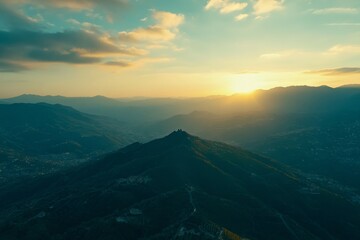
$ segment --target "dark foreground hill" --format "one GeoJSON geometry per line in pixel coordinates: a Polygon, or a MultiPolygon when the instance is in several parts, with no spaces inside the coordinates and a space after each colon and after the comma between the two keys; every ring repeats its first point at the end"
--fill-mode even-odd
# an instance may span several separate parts
{"type": "Polygon", "coordinates": [[[132,135],[123,130],[119,121],[93,115],[85,114],[77,111],[72,108],[61,105],[55,105],[41,103],[37,104],[0,104],[0,177],[23,174],[33,171],[38,172],[48,172],[49,170],[56,169],[61,165],[72,164],[74,159],[86,158],[99,153],[103,153],[125,146],[134,140],[132,135]]]}
{"type": "Polygon", "coordinates": [[[360,239],[360,202],[353,201],[320,185],[315,184],[296,173],[290,168],[277,162],[225,144],[200,139],[180,130],[164,138],[144,144],[137,143],[108,155],[104,159],[86,164],[64,172],[19,183],[0,187],[0,239],[14,240],[47,239],[52,240],[69,239],[73,240],[148,239],[274,239],[281,240],[360,239]]]}

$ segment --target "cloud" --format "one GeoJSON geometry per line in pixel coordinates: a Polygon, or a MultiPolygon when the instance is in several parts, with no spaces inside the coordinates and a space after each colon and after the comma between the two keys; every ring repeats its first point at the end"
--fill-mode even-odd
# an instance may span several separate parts
{"type": "Polygon", "coordinates": [[[249,15],[247,14],[240,14],[236,16],[235,19],[237,21],[241,21],[247,18],[248,18],[249,15]]]}
{"type": "Polygon", "coordinates": [[[83,56],[77,52],[75,51],[61,51],[55,50],[41,49],[37,49],[29,52],[27,56],[29,58],[36,61],[47,62],[61,62],[65,63],[84,64],[97,63],[101,62],[101,58],[83,56]]]}
{"type": "Polygon", "coordinates": [[[207,5],[206,3],[205,9],[208,10],[212,8],[217,9],[218,9],[222,7],[226,1],[224,0],[208,0],[207,5]]]}
{"type": "Polygon", "coordinates": [[[15,8],[20,8],[31,7],[32,9],[36,8],[40,10],[52,8],[57,9],[63,9],[73,11],[85,11],[88,17],[91,16],[98,18],[106,19],[109,22],[113,22],[115,17],[119,15],[122,10],[127,9],[130,3],[129,0],[0,0],[2,2],[7,5],[11,6],[15,8]],[[94,13],[94,9],[96,13],[94,13]],[[104,16],[101,15],[104,14],[104,16]]]}
{"type": "Polygon", "coordinates": [[[134,65],[130,62],[126,61],[108,61],[110,62],[106,62],[105,65],[119,67],[130,67],[134,65]]]}
{"type": "Polygon", "coordinates": [[[356,74],[360,74],[360,67],[345,67],[343,68],[327,69],[311,71],[306,72],[306,73],[313,74],[319,74],[327,76],[341,75],[356,74]]]}
{"type": "Polygon", "coordinates": [[[69,31],[50,33],[52,32],[18,31],[0,31],[0,48],[4,49],[11,48],[20,48],[25,47],[29,49],[33,48],[33,47],[41,49],[55,49],[61,51],[69,50],[74,49],[82,49],[89,52],[121,52],[125,54],[129,54],[126,50],[122,50],[113,43],[109,43],[101,39],[101,36],[94,33],[90,33],[82,30],[67,30],[69,31]]]}
{"type": "Polygon", "coordinates": [[[173,60],[172,58],[160,57],[151,57],[147,58],[142,58],[132,62],[121,60],[117,60],[106,62],[103,64],[108,67],[112,67],[115,71],[115,69],[129,68],[133,68],[140,67],[144,65],[149,64],[163,63],[168,62],[173,60]]]}
{"type": "Polygon", "coordinates": [[[164,28],[176,28],[182,24],[184,23],[185,18],[183,14],[176,14],[169,12],[159,11],[155,11],[153,14],[153,18],[158,22],[157,25],[164,28]]]}
{"type": "Polygon", "coordinates": [[[26,70],[19,65],[15,65],[19,62],[58,62],[76,64],[90,64],[103,62],[106,57],[113,56],[122,56],[120,55],[137,56],[143,53],[135,48],[118,46],[115,42],[110,42],[110,39],[105,40],[103,36],[95,33],[86,32],[81,30],[69,31],[50,33],[30,31],[0,31],[0,60],[2,63],[2,70],[7,69],[10,71],[19,70],[26,70]]]}
{"type": "Polygon", "coordinates": [[[358,13],[358,10],[355,8],[324,8],[322,9],[314,9],[309,11],[313,14],[319,15],[324,14],[354,14],[358,13]]]}
{"type": "Polygon", "coordinates": [[[79,29],[79,28],[84,30],[88,32],[95,33],[101,33],[102,31],[102,29],[100,25],[95,24],[88,22],[79,22],[78,20],[74,19],[69,19],[65,22],[67,22],[73,25],[75,28],[79,29]]]}
{"type": "Polygon", "coordinates": [[[42,6],[47,7],[60,8],[64,8],[72,10],[84,10],[89,9],[95,7],[101,7],[109,9],[116,9],[121,8],[127,5],[129,1],[125,0],[3,0],[3,2],[10,4],[28,4],[42,6]]]}
{"type": "Polygon", "coordinates": [[[150,26],[146,28],[138,28],[130,32],[120,32],[119,34],[120,40],[132,42],[137,41],[169,41],[174,39],[176,35],[176,34],[168,29],[160,27],[161,26],[150,26]]]}
{"type": "Polygon", "coordinates": [[[219,10],[221,12],[219,13],[226,14],[231,13],[236,11],[240,11],[244,9],[248,6],[248,3],[244,2],[235,2],[228,0],[209,0],[206,5],[205,8],[206,10],[215,9],[219,10]]]}
{"type": "Polygon", "coordinates": [[[230,13],[236,11],[240,11],[247,7],[248,4],[246,3],[233,3],[232,2],[228,3],[228,4],[221,8],[220,12],[223,13],[230,13]]]}
{"type": "Polygon", "coordinates": [[[145,63],[156,61],[154,55],[152,59],[144,56],[151,50],[146,45],[161,44],[174,51],[181,50],[174,45],[170,41],[176,38],[180,27],[185,21],[185,15],[162,11],[152,11],[152,24],[147,27],[140,27],[128,32],[115,33],[110,31],[106,31],[102,26],[89,22],[76,19],[68,19],[66,24],[59,28],[66,30],[57,31],[53,29],[49,31],[49,23],[39,15],[35,17],[27,16],[23,10],[29,7],[36,10],[43,8],[64,8],[72,10],[86,10],[85,14],[91,13],[95,7],[108,7],[113,11],[128,4],[127,0],[104,0],[100,1],[94,0],[64,0],[60,1],[50,0],[0,0],[0,72],[18,72],[32,69],[37,66],[50,63],[85,64],[92,64],[123,67],[141,66],[145,63]],[[118,60],[126,55],[126,61],[118,60]],[[70,29],[66,28],[70,23],[70,29]]]}
{"type": "Polygon", "coordinates": [[[323,54],[327,55],[331,55],[348,54],[360,54],[360,45],[335,45],[329,49],[323,54]]]}
{"type": "Polygon", "coordinates": [[[285,56],[284,54],[276,53],[268,53],[266,54],[262,54],[260,57],[260,59],[271,59],[269,60],[277,59],[281,58],[285,56]]]}
{"type": "Polygon", "coordinates": [[[28,17],[20,11],[12,9],[7,5],[0,2],[0,21],[6,29],[25,29],[29,30],[37,28],[35,19],[28,17]]]}
{"type": "Polygon", "coordinates": [[[283,9],[283,6],[284,0],[256,0],[255,4],[253,6],[255,15],[261,15],[272,12],[274,11],[283,9]]]}
{"type": "Polygon", "coordinates": [[[0,59],[0,72],[18,72],[26,70],[28,70],[28,68],[20,64],[18,64],[6,61],[1,61],[0,59]]]}
{"type": "Polygon", "coordinates": [[[325,24],[328,26],[360,26],[360,22],[356,23],[357,22],[345,22],[341,23],[333,23],[325,24]]]}
{"type": "Polygon", "coordinates": [[[306,52],[297,50],[286,50],[288,51],[284,51],[272,53],[268,53],[260,55],[260,59],[267,60],[276,60],[291,57],[297,56],[298,57],[302,55],[306,54],[306,52]]]}
{"type": "Polygon", "coordinates": [[[173,40],[176,36],[178,32],[178,27],[183,23],[185,19],[184,15],[172,13],[170,12],[154,11],[152,15],[153,18],[157,23],[144,28],[137,28],[133,30],[128,32],[124,31],[119,33],[119,39],[123,41],[130,42],[156,42],[169,41],[173,40]]]}

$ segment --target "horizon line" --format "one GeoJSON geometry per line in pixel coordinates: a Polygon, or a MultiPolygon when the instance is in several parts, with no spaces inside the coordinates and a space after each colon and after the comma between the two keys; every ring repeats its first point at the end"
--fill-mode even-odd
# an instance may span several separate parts
{"type": "Polygon", "coordinates": [[[87,95],[83,96],[79,95],[77,96],[73,96],[54,94],[55,95],[50,94],[44,95],[32,93],[25,93],[12,96],[8,97],[0,97],[0,100],[4,100],[24,96],[50,97],[78,98],[93,98],[100,97],[110,99],[119,100],[123,99],[124,100],[128,100],[133,99],[137,100],[156,99],[188,99],[195,98],[218,97],[223,96],[246,95],[251,95],[259,91],[270,91],[275,89],[284,88],[301,87],[316,88],[325,87],[333,89],[348,87],[351,88],[360,88],[360,84],[347,84],[343,85],[339,85],[334,87],[327,85],[295,85],[279,86],[268,88],[259,88],[254,90],[250,92],[235,92],[231,94],[217,94],[198,96],[162,96],[158,97],[154,96],[139,96],[133,95],[135,96],[119,97],[111,97],[104,95],[98,94],[100,95],[87,95]]]}

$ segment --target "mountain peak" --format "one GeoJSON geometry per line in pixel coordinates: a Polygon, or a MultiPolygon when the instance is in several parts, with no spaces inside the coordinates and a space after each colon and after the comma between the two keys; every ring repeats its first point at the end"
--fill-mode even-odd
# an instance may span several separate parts
{"type": "Polygon", "coordinates": [[[174,131],[167,136],[171,137],[184,138],[192,137],[191,136],[191,135],[185,131],[181,129],[179,129],[174,131]]]}
{"type": "Polygon", "coordinates": [[[187,142],[193,138],[195,137],[191,135],[185,131],[181,129],[179,129],[174,131],[164,138],[164,139],[169,140],[172,142],[187,142]]]}

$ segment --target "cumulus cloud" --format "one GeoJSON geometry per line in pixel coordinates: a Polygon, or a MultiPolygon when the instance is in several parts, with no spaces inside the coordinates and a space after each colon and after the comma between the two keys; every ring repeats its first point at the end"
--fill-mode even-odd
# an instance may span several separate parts
{"type": "Polygon", "coordinates": [[[136,56],[143,52],[136,49],[120,47],[115,43],[105,41],[101,35],[80,30],[75,31],[68,31],[52,33],[29,31],[0,31],[0,53],[1,51],[0,61],[2,61],[2,71],[6,71],[6,67],[10,71],[20,71],[26,69],[15,65],[18,62],[57,62],[79,64],[89,64],[102,62],[105,57],[111,55],[117,56],[121,55],[136,56]]]}
{"type": "Polygon", "coordinates": [[[240,11],[244,9],[248,6],[248,3],[244,2],[235,2],[228,0],[209,0],[206,5],[205,8],[206,10],[215,9],[219,10],[221,14],[222,13],[224,14],[231,13],[236,11],[240,11]]]}
{"type": "Polygon", "coordinates": [[[319,74],[327,76],[350,74],[360,74],[360,67],[344,67],[343,68],[327,69],[323,69],[321,70],[309,71],[305,73],[315,74],[319,74]]]}
{"type": "Polygon", "coordinates": [[[315,9],[311,10],[310,9],[311,13],[318,15],[325,14],[354,14],[358,13],[358,10],[355,8],[324,8],[322,9],[315,9]]]}
{"type": "Polygon", "coordinates": [[[269,13],[273,11],[280,10],[284,7],[283,6],[284,0],[256,0],[255,4],[253,6],[254,10],[254,14],[259,15],[261,15],[269,13]]]}
{"type": "MultiPolygon", "coordinates": [[[[152,17],[155,24],[142,28],[137,28],[132,31],[118,33],[106,32],[101,26],[88,22],[81,22],[76,19],[68,19],[67,23],[72,25],[71,29],[59,31],[48,31],[44,24],[27,16],[21,10],[16,10],[16,6],[2,2],[0,6],[0,72],[17,72],[31,69],[40,63],[96,64],[126,68],[126,67],[139,66],[149,61],[144,61],[145,57],[149,52],[146,46],[150,44],[162,44],[169,42],[175,38],[179,31],[178,27],[183,23],[185,19],[184,15],[160,11],[152,11],[152,17]],[[143,49],[139,48],[138,42],[143,43],[143,49]],[[118,60],[126,55],[126,61],[118,60]]],[[[92,1],[85,0],[81,1],[50,1],[46,3],[59,7],[64,6],[56,4],[66,4],[74,2],[74,9],[76,4],[80,4],[79,7],[88,4],[97,4],[97,1],[92,1]]],[[[101,4],[117,4],[124,1],[111,0],[113,1],[105,1],[101,4]]],[[[27,1],[19,1],[17,3],[26,4],[27,1]]]]}
{"type": "Polygon", "coordinates": [[[154,11],[153,16],[153,18],[157,21],[157,25],[162,27],[165,28],[176,28],[182,24],[184,23],[185,17],[183,14],[177,14],[169,12],[159,11],[154,11]]]}
{"type": "Polygon", "coordinates": [[[183,23],[185,19],[184,15],[172,13],[170,12],[154,11],[152,15],[153,19],[157,22],[155,24],[144,28],[137,28],[131,31],[125,32],[127,31],[120,32],[119,35],[120,40],[130,42],[139,42],[143,41],[154,42],[170,41],[174,39],[178,31],[178,27],[183,23]]]}

